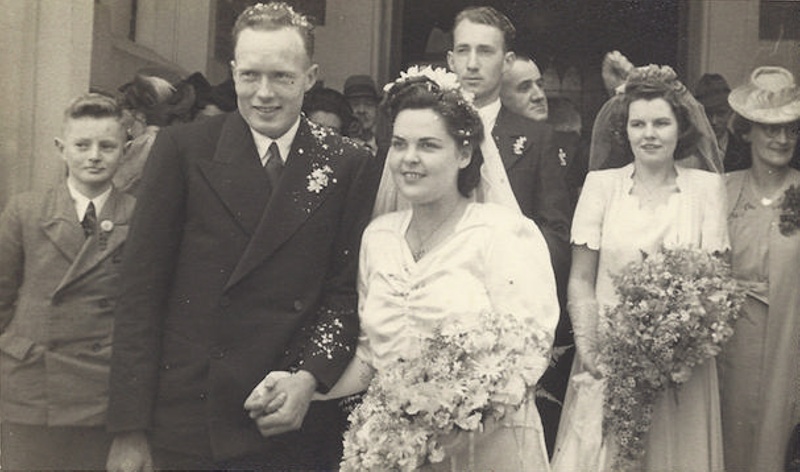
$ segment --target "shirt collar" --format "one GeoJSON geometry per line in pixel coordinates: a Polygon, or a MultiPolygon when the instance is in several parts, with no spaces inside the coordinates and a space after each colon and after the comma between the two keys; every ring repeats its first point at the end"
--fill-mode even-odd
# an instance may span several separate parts
{"type": "Polygon", "coordinates": [[[496,100],[478,109],[478,113],[484,126],[485,133],[491,133],[501,108],[501,102],[498,96],[496,100]]]}
{"type": "Polygon", "coordinates": [[[262,165],[265,165],[266,154],[272,142],[276,142],[282,160],[285,165],[291,148],[292,143],[299,127],[300,117],[298,114],[297,120],[283,135],[276,139],[270,138],[260,133],[251,127],[250,128],[262,165]]]}
{"type": "Polygon", "coordinates": [[[110,195],[112,188],[111,186],[103,193],[92,199],[88,198],[75,188],[71,181],[67,178],[67,187],[75,206],[78,222],[83,220],[87,209],[90,202],[93,202],[95,207],[95,213],[99,216],[103,207],[110,195]]]}

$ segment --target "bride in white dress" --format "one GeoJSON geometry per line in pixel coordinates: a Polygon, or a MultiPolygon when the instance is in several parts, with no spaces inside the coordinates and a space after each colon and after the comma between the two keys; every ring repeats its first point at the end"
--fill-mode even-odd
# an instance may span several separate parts
{"type": "MultiPolygon", "coordinates": [[[[361,334],[355,358],[325,399],[337,398],[366,390],[374,373],[397,359],[417,356],[421,339],[449,320],[477,321],[482,313],[511,313],[532,330],[551,342],[558,317],[556,290],[547,247],[536,225],[521,214],[514,204],[478,203],[472,195],[500,194],[498,187],[507,184],[502,180],[491,182],[491,192],[487,192],[486,171],[481,173],[483,128],[476,111],[455,84],[434,79],[451,75],[438,70],[434,78],[404,76],[390,88],[387,107],[394,124],[381,193],[384,208],[387,195],[395,195],[389,199],[403,199],[411,208],[378,216],[365,231],[361,248],[358,285],[361,334]]],[[[541,423],[531,394],[520,410],[472,437],[473,447],[451,447],[452,454],[442,463],[429,466],[449,470],[549,470],[541,423]]],[[[534,377],[540,376],[548,365],[548,357],[543,354],[534,377]]],[[[496,150],[487,150],[491,155],[488,167],[500,164],[496,150]]]]}

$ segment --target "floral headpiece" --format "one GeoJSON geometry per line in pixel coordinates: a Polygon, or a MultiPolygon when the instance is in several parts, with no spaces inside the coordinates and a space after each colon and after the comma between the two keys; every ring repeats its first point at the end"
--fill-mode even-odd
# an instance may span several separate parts
{"type": "Polygon", "coordinates": [[[670,88],[679,93],[683,93],[687,91],[685,85],[679,80],[677,75],[672,67],[665,65],[661,66],[653,64],[644,66],[636,67],[631,70],[626,80],[625,90],[638,86],[640,87],[655,86],[663,86],[670,88]]]}
{"type": "MultiPolygon", "coordinates": [[[[412,66],[405,71],[396,80],[385,85],[383,89],[386,94],[386,103],[392,103],[395,97],[410,86],[419,84],[425,86],[429,92],[440,94],[441,98],[448,96],[454,99],[456,105],[465,109],[477,117],[477,109],[473,106],[474,94],[465,90],[461,86],[457,75],[442,68],[412,66]]],[[[468,144],[475,131],[468,125],[466,128],[460,129],[456,132],[463,140],[464,145],[468,144]]]]}

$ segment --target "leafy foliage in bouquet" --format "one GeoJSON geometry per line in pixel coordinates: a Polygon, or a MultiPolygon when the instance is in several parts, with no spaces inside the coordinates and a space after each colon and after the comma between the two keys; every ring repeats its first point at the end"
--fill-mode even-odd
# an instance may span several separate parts
{"type": "Polygon", "coordinates": [[[780,206],[781,210],[779,226],[781,233],[785,236],[790,236],[800,229],[800,188],[795,185],[791,185],[785,192],[780,206]]]}
{"type": "Polygon", "coordinates": [[[382,470],[414,470],[426,463],[442,462],[446,455],[441,443],[460,431],[480,431],[484,421],[490,418],[499,419],[519,408],[534,390],[539,376],[547,366],[552,335],[538,331],[511,315],[482,314],[477,323],[450,322],[435,329],[432,336],[421,340],[419,356],[400,360],[377,373],[363,399],[349,417],[350,427],[345,434],[341,471],[382,470]]]}
{"type": "Polygon", "coordinates": [[[677,387],[689,380],[694,367],[717,355],[731,335],[745,297],[730,273],[730,267],[721,254],[712,254],[693,248],[663,248],[651,255],[643,253],[643,260],[630,264],[612,279],[620,302],[607,312],[604,340],[600,350],[600,367],[606,379],[603,426],[605,435],[615,438],[618,447],[614,464],[614,470],[636,469],[644,455],[645,438],[651,424],[653,407],[661,392],[671,387],[677,387]]]}

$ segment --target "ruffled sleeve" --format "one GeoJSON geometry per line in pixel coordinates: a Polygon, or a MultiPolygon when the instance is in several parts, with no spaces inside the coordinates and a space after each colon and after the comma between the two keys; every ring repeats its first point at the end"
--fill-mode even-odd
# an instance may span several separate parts
{"type": "Polygon", "coordinates": [[[613,171],[595,171],[588,173],[577,205],[572,224],[571,242],[575,245],[585,245],[590,249],[599,250],[602,233],[602,223],[604,219],[606,206],[608,201],[607,191],[609,178],[613,171]]]}
{"type": "MultiPolygon", "coordinates": [[[[508,213],[509,223],[496,225],[487,254],[486,275],[487,290],[492,307],[497,313],[509,313],[521,319],[534,330],[538,331],[539,337],[545,341],[548,352],[553,339],[555,328],[558,321],[559,311],[554,276],[546,243],[537,226],[529,219],[508,213]]],[[[541,364],[535,373],[537,377],[543,373],[549,362],[547,356],[543,355],[541,364]]]]}

